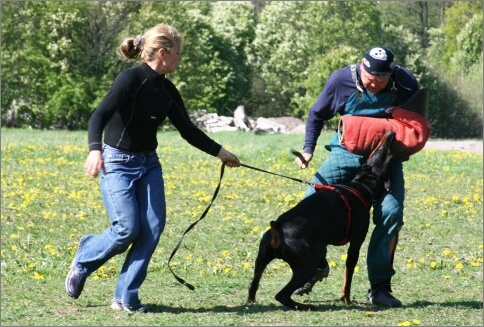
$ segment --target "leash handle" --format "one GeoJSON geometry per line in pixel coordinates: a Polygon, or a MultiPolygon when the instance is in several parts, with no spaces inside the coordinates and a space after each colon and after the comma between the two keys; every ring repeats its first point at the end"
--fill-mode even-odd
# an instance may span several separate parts
{"type": "Polygon", "coordinates": [[[199,219],[191,224],[185,231],[174,249],[171,254],[168,261],[168,267],[175,278],[179,282],[187,287],[193,291],[195,287],[187,282],[183,279],[176,275],[173,271],[170,265],[170,261],[178,250],[180,246],[185,235],[201,221],[205,217],[218,194],[221,184],[224,173],[225,163],[223,163],[221,167],[219,181],[212,198],[211,201],[204,211],[199,219]]]}

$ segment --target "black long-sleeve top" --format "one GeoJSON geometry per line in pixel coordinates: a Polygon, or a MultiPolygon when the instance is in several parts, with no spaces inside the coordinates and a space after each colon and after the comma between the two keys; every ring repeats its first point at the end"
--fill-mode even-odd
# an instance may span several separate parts
{"type": "Polygon", "coordinates": [[[102,150],[102,135],[104,130],[104,143],[113,147],[131,152],[155,151],[158,145],[157,136],[157,129],[164,121],[168,117],[184,139],[193,146],[215,157],[221,149],[221,145],[215,142],[191,122],[183,101],[179,92],[173,83],[164,76],[157,74],[148,64],[144,63],[139,66],[125,70],[115,79],[107,94],[89,120],[88,135],[89,150],[102,150]]]}

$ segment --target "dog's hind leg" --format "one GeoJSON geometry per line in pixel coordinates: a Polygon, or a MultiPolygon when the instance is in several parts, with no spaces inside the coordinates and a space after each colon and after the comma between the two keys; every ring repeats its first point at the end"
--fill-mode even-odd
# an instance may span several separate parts
{"type": "Polygon", "coordinates": [[[258,289],[260,280],[264,271],[267,266],[275,257],[275,252],[271,244],[272,237],[270,232],[268,230],[263,236],[260,243],[259,250],[255,263],[254,272],[253,278],[249,286],[248,293],[248,302],[253,303],[256,301],[256,293],[258,289]]]}

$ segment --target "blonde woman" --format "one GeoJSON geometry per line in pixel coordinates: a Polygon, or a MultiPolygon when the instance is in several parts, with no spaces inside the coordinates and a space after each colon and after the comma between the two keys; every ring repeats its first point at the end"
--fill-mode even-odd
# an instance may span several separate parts
{"type": "Polygon", "coordinates": [[[146,277],[148,265],[165,226],[166,208],[162,169],[156,150],[158,145],[157,134],[158,127],[168,118],[187,142],[204,152],[217,157],[229,167],[240,167],[239,159],[205,134],[191,122],[179,92],[175,85],[164,76],[173,73],[181,60],[182,37],[175,27],[162,24],[155,26],[142,35],[124,40],[118,50],[127,59],[140,59],[141,65],[123,71],[114,81],[105,97],[89,120],[88,134],[89,154],[84,166],[85,173],[92,178],[100,174],[100,189],[111,224],[101,235],[85,235],[81,238],[78,249],[65,282],[68,295],[75,299],[81,295],[87,277],[112,257],[129,249],[118,279],[111,307],[116,310],[125,310],[129,312],[147,312],[149,308],[140,301],[138,292],[146,277]]]}

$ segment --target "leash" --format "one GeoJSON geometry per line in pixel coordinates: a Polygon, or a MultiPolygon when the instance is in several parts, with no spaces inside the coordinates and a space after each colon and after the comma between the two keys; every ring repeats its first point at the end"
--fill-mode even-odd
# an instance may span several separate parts
{"type": "MultiPolygon", "coordinates": [[[[346,198],[337,187],[341,187],[351,192],[366,206],[367,205],[360,193],[350,187],[337,184],[333,186],[323,184],[311,183],[304,180],[272,172],[259,168],[241,163],[240,166],[277,176],[285,178],[312,186],[317,190],[323,189],[324,188],[332,190],[338,193],[342,199],[346,207],[348,213],[347,217],[348,223],[346,234],[340,245],[345,245],[348,241],[349,232],[351,225],[351,206],[346,198]]],[[[219,192],[225,169],[225,162],[221,166],[218,184],[210,202],[198,220],[192,223],[185,231],[169,257],[168,264],[168,268],[178,282],[184,285],[192,291],[196,288],[174,273],[170,265],[170,262],[179,248],[185,235],[199,223],[203,219],[204,219],[211,207],[219,192]]],[[[291,153],[300,158],[303,163],[307,163],[306,161],[298,151],[291,149],[291,153]]]]}
{"type": "Polygon", "coordinates": [[[178,250],[180,246],[185,235],[199,222],[205,217],[209,210],[213,202],[217,196],[219,191],[224,173],[225,163],[223,163],[221,167],[219,181],[212,198],[209,204],[204,211],[199,219],[191,224],[185,231],[177,244],[171,254],[168,261],[168,266],[171,272],[177,281],[186,286],[191,290],[195,290],[195,287],[176,275],[173,271],[170,265],[170,261],[178,250]]]}
{"type": "Polygon", "coordinates": [[[282,177],[298,182],[306,184],[312,186],[316,185],[313,183],[308,182],[301,179],[294,178],[292,177],[279,174],[275,173],[265,170],[251,166],[247,165],[241,163],[240,165],[247,168],[262,172],[277,176],[282,177]]]}
{"type": "MultiPolygon", "coordinates": [[[[191,290],[195,290],[194,286],[187,282],[182,278],[175,274],[170,265],[170,262],[179,248],[185,235],[198,224],[201,220],[205,218],[212,204],[216,198],[220,189],[222,180],[224,175],[225,165],[224,162],[221,166],[219,179],[218,184],[215,190],[211,200],[209,204],[204,211],[198,220],[192,223],[185,231],[170,255],[168,262],[168,267],[170,271],[173,275],[177,281],[184,285],[191,290]]],[[[314,187],[315,184],[299,179],[275,173],[255,167],[240,163],[240,165],[247,168],[266,173],[282,177],[298,182],[304,183],[310,185],[314,187]]]]}

